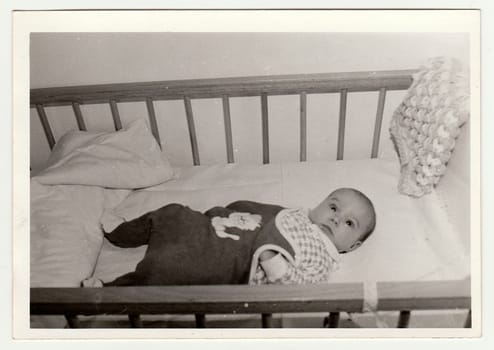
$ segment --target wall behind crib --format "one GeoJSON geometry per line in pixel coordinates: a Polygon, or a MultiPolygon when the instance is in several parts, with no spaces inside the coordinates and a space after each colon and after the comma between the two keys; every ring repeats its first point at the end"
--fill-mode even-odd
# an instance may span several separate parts
{"type": "MultiPolygon", "coordinates": [[[[145,33],[35,33],[31,35],[30,56],[30,76],[31,88],[92,84],[279,74],[292,74],[403,69],[415,69],[428,57],[443,55],[455,57],[468,66],[469,59],[468,36],[463,34],[417,33],[145,33]]],[[[308,95],[308,160],[335,159],[339,96],[335,95],[308,95]]],[[[271,162],[297,160],[299,143],[298,96],[269,97],[271,162]]],[[[231,98],[232,122],[235,160],[239,162],[262,162],[261,137],[261,111],[259,98],[231,98]]],[[[370,154],[374,119],[377,105],[377,93],[351,93],[348,98],[345,159],[368,158],[370,154]]],[[[202,164],[226,162],[226,155],[221,100],[193,100],[194,115],[202,164]]],[[[183,101],[157,102],[155,106],[164,149],[175,166],[192,165],[192,160],[183,101]]],[[[35,111],[31,109],[31,165],[34,170],[41,168],[50,152],[35,111]]],[[[81,106],[89,130],[110,131],[113,126],[108,105],[81,106]]],[[[69,130],[77,128],[71,107],[46,108],[56,140],[69,130]]],[[[392,112],[403,96],[403,92],[390,92],[387,96],[380,152],[382,156],[394,155],[386,127],[392,112]]],[[[135,118],[147,118],[145,103],[118,104],[124,125],[135,118]]]]}

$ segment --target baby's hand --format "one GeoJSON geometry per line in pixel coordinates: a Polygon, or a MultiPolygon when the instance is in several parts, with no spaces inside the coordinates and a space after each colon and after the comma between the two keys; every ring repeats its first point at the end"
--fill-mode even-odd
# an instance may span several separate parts
{"type": "Polygon", "coordinates": [[[266,250],[261,253],[259,257],[260,264],[265,273],[267,280],[271,283],[277,283],[287,273],[288,267],[288,263],[286,259],[281,254],[276,252],[272,250],[266,250]]]}

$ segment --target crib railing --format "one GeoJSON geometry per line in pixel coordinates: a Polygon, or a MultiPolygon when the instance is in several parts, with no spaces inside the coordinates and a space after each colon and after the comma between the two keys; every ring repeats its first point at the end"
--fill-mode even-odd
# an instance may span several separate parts
{"type": "MultiPolygon", "coordinates": [[[[131,326],[138,327],[142,326],[140,315],[153,314],[194,314],[197,327],[206,327],[206,316],[210,314],[226,314],[257,313],[262,315],[262,327],[271,327],[273,313],[311,312],[328,312],[326,327],[338,327],[340,312],[364,312],[372,305],[372,310],[400,312],[397,327],[407,327],[413,310],[470,309],[470,280],[457,281],[417,282],[380,282],[370,287],[376,293],[369,293],[369,286],[361,283],[293,286],[173,286],[94,288],[31,288],[30,311],[32,315],[65,315],[71,327],[81,326],[76,315],[115,314],[128,316],[131,326]]],[[[200,158],[195,127],[192,100],[198,98],[218,98],[222,100],[227,161],[233,164],[234,158],[230,108],[230,98],[256,96],[260,97],[263,163],[269,163],[269,95],[300,95],[300,161],[307,160],[307,94],[336,93],[340,95],[337,150],[337,159],[343,159],[345,131],[347,95],[353,92],[378,92],[378,99],[370,158],[377,157],[386,95],[387,91],[408,89],[412,81],[413,70],[249,77],[131,83],[35,89],[31,89],[30,106],[36,109],[50,148],[56,143],[45,107],[71,105],[79,130],[86,130],[85,120],[80,107],[84,104],[109,104],[115,130],[123,128],[118,107],[119,102],[141,101],[146,104],[151,130],[158,143],[162,144],[159,132],[154,102],[164,100],[183,100],[194,165],[200,165],[200,158]]],[[[471,312],[465,322],[465,327],[471,327],[471,312]]]]}
{"type": "Polygon", "coordinates": [[[386,92],[392,90],[405,90],[411,85],[413,70],[388,71],[338,73],[267,76],[167,81],[137,83],[126,83],[52,88],[32,89],[30,96],[31,107],[36,108],[50,148],[54,146],[56,142],[45,109],[47,107],[68,105],[72,106],[79,130],[86,130],[84,119],[80,108],[81,104],[109,104],[115,130],[122,129],[122,124],[117,103],[142,101],[146,103],[151,130],[159,144],[162,145],[154,105],[154,101],[171,100],[183,100],[192,152],[193,165],[200,165],[200,155],[197,142],[193,110],[191,100],[199,98],[218,98],[222,100],[227,157],[228,164],[234,162],[233,144],[230,111],[230,98],[256,96],[260,97],[262,132],[262,141],[263,163],[270,163],[269,142],[269,125],[268,106],[269,96],[280,95],[300,95],[300,161],[305,161],[307,157],[307,94],[340,93],[337,159],[344,159],[344,146],[347,94],[353,92],[367,92],[374,91],[379,93],[371,153],[372,158],[377,158],[386,92]]]}
{"type": "MultiPolygon", "coordinates": [[[[173,314],[194,314],[196,318],[196,326],[201,328],[206,326],[206,314],[261,314],[262,327],[272,327],[272,313],[328,312],[329,316],[325,326],[333,328],[338,327],[339,313],[343,311],[360,313],[368,311],[400,311],[397,327],[407,328],[412,310],[470,309],[470,279],[455,281],[380,282],[375,284],[355,283],[342,283],[307,285],[274,285],[252,286],[242,285],[117,287],[95,288],[31,288],[31,315],[41,314],[48,315],[65,315],[71,328],[80,326],[76,316],[105,314],[128,315],[131,327],[142,327],[140,315],[173,314]]],[[[465,327],[471,327],[469,316],[465,323],[465,327]]]]}

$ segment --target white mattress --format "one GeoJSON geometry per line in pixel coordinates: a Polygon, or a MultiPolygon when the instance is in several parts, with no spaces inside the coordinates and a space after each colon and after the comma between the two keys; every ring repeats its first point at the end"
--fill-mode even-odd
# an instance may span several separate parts
{"type": "MultiPolygon", "coordinates": [[[[398,194],[397,187],[399,170],[396,162],[374,159],[331,162],[312,162],[260,165],[240,165],[236,164],[194,167],[178,169],[179,178],[151,188],[134,192],[114,209],[106,211],[102,218],[103,225],[110,229],[123,220],[129,220],[149,211],[173,202],[185,204],[196,210],[203,211],[211,207],[242,199],[279,204],[288,207],[313,207],[333,190],[339,187],[354,187],[366,193],[373,202],[377,213],[377,223],[375,233],[357,250],[344,255],[340,269],[333,274],[332,281],[337,282],[368,281],[402,281],[460,279],[467,277],[470,272],[468,251],[461,244],[456,231],[449,221],[440,198],[434,193],[418,199],[398,194]]],[[[99,255],[93,276],[109,281],[133,269],[144,255],[146,247],[126,249],[118,248],[105,241],[99,255]]]]}

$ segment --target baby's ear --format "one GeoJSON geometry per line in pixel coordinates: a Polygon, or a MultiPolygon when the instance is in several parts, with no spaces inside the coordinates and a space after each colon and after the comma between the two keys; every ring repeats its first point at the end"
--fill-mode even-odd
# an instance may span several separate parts
{"type": "Polygon", "coordinates": [[[362,245],[362,242],[361,241],[357,241],[350,247],[349,251],[352,251],[356,249],[362,245]]]}

